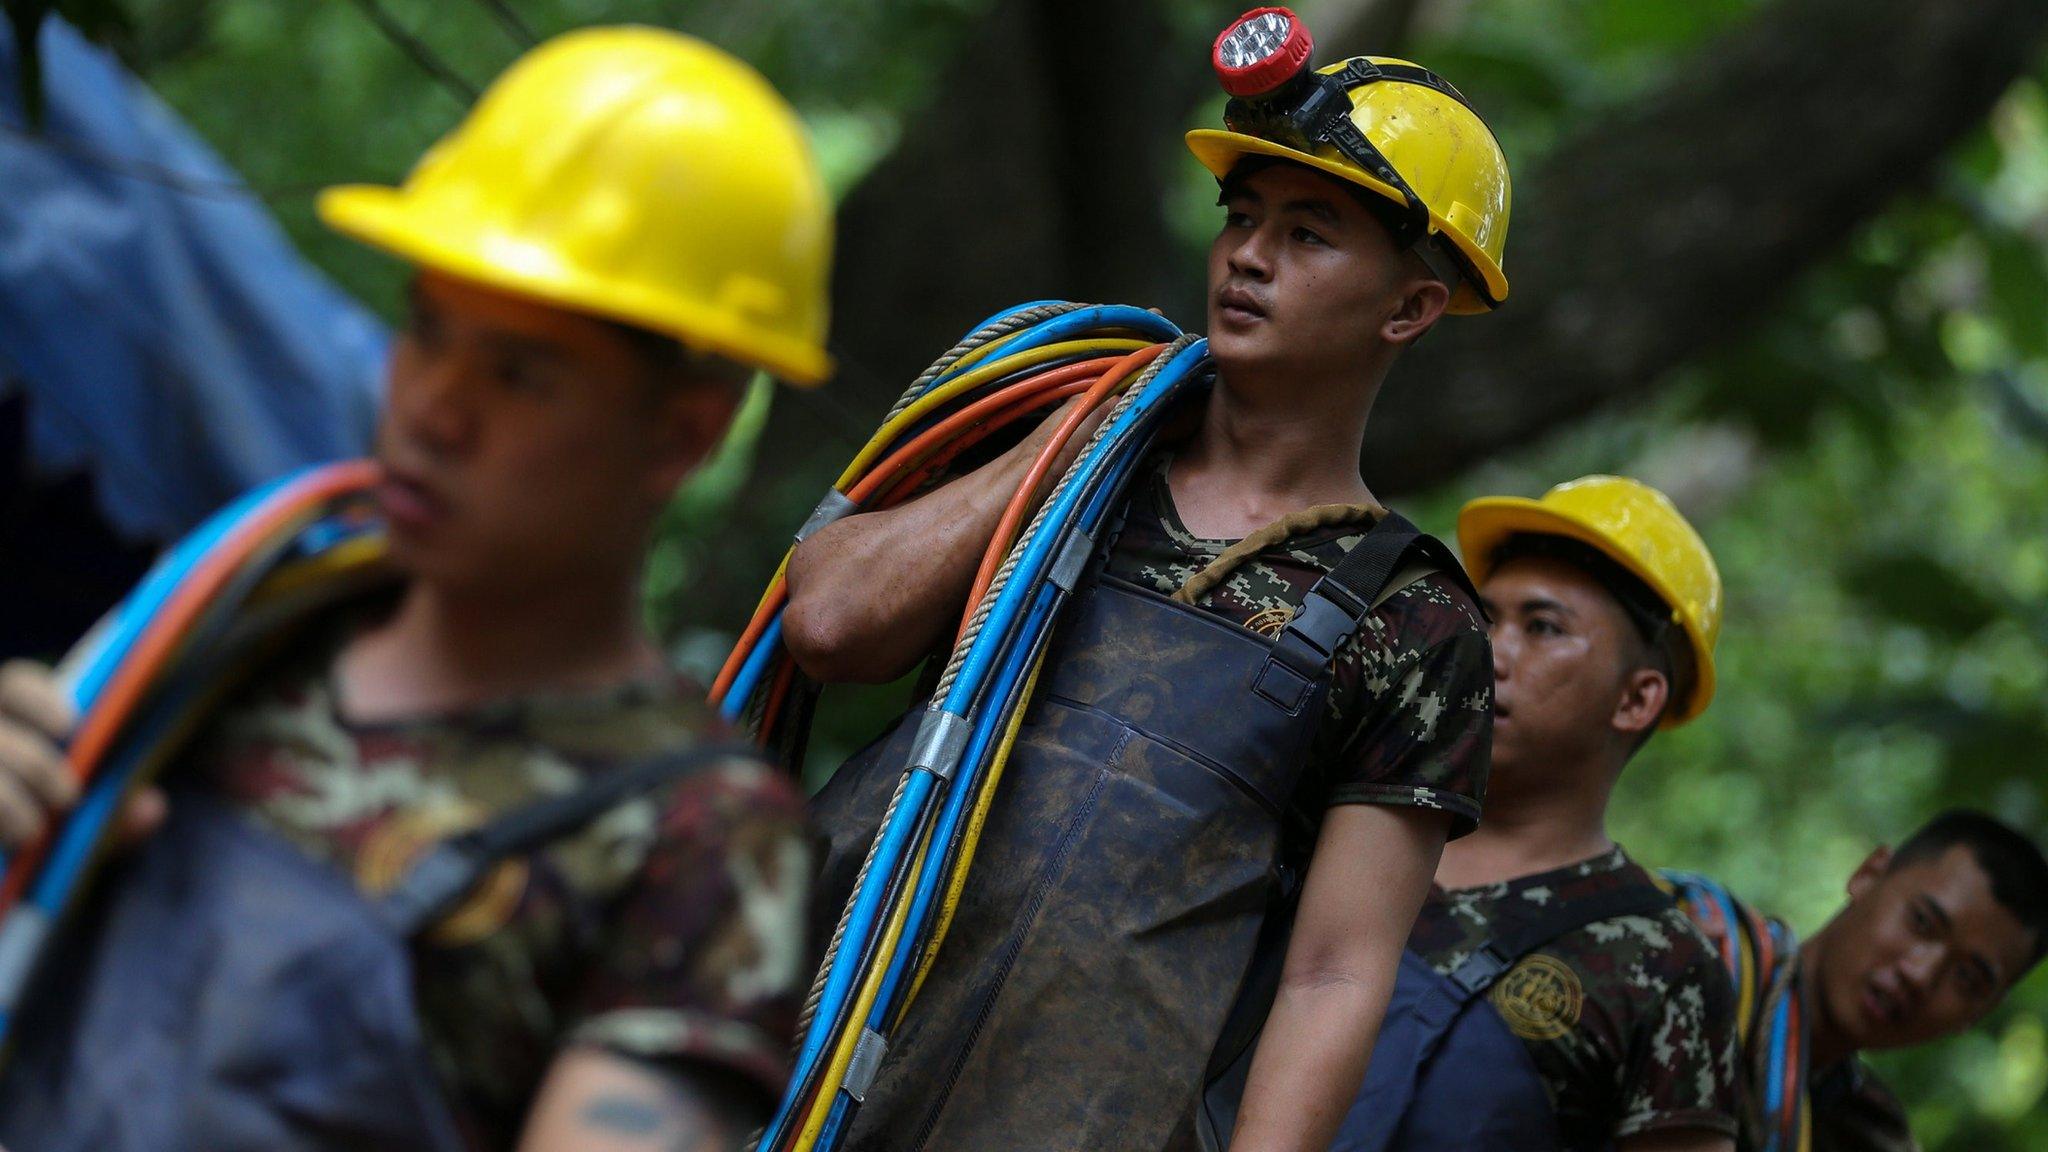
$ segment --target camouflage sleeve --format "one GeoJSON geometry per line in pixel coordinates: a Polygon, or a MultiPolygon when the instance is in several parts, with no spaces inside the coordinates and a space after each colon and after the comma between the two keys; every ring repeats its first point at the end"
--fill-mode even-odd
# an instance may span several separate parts
{"type": "Polygon", "coordinates": [[[663,811],[661,834],[630,889],[614,910],[600,961],[585,973],[579,1013],[567,1032],[570,1042],[592,1043],[643,1059],[708,1063],[741,1073],[775,1098],[786,1080],[790,1037],[809,976],[805,918],[816,855],[800,795],[784,776],[757,762],[735,761],[680,784],[663,811]]]}
{"type": "Polygon", "coordinates": [[[1338,675],[1355,683],[1356,714],[1332,713],[1343,740],[1330,773],[1329,805],[1365,803],[1435,808],[1452,812],[1452,838],[1471,832],[1478,822],[1490,758],[1493,671],[1490,645],[1479,614],[1466,596],[1447,580],[1432,575],[1391,599],[1371,620],[1338,667],[1338,675]]]}
{"type": "Polygon", "coordinates": [[[1660,989],[1656,998],[1636,1021],[1619,1097],[1623,1106],[1613,1134],[1617,1140],[1649,1132],[1683,1129],[1708,1130],[1733,1137],[1739,1134],[1740,1097],[1734,994],[1726,974],[1688,923],[1668,925],[1680,946],[1651,953],[1671,964],[1664,975],[1645,973],[1631,984],[1660,989]]]}

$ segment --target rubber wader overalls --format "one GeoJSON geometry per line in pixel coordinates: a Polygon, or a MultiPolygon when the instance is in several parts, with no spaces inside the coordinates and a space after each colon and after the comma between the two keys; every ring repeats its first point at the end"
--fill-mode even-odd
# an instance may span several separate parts
{"type": "MultiPolygon", "coordinates": [[[[867,1152],[1037,1149],[1156,1152],[1187,1122],[1269,911],[1290,894],[1313,841],[1289,833],[1303,859],[1281,860],[1283,822],[1325,710],[1332,656],[1358,627],[1396,571],[1462,573],[1446,548],[1391,514],[1311,590],[1294,619],[1273,642],[1202,611],[1099,573],[1082,584],[1052,640],[1043,681],[1023,723],[950,931],[928,978],[868,1087],[846,1147],[867,1152]]],[[[830,839],[820,911],[838,914],[910,753],[917,725],[903,723],[841,768],[816,799],[816,813],[830,839]]]]}
{"type": "MultiPolygon", "coordinates": [[[[1654,915],[1672,907],[1671,899],[1655,889],[1625,889],[1574,902],[1555,904],[1536,914],[1504,922],[1452,972],[1442,975],[1413,951],[1403,951],[1397,980],[1364,1082],[1330,1147],[1332,1152],[1555,1152],[1562,1147],[1555,1109],[1526,1044],[1486,1002],[1487,993],[1523,959],[1565,934],[1594,923],[1625,916],[1654,915]]],[[[1249,1051],[1209,1082],[1204,1094],[1201,1133],[1204,1148],[1225,1149],[1251,1062],[1249,1051]]],[[[1277,968],[1263,952],[1251,982],[1277,982],[1277,968]]]]}
{"type": "Polygon", "coordinates": [[[616,806],[727,756],[750,754],[734,745],[707,745],[625,764],[595,766],[577,787],[525,803],[422,854],[389,892],[369,897],[343,872],[310,857],[214,795],[186,786],[172,792],[167,823],[113,870],[75,921],[66,925],[30,990],[12,1052],[0,1073],[0,1144],[24,1152],[454,1152],[468,1146],[441,1092],[415,1005],[410,944],[442,920],[499,864],[572,834],[616,806]]]}

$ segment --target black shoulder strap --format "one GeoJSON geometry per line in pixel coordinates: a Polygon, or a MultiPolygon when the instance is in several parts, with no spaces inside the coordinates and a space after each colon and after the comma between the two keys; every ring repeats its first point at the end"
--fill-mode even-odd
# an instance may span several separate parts
{"type": "Polygon", "coordinates": [[[381,918],[397,933],[408,939],[439,921],[464,900],[492,869],[503,861],[534,852],[585,827],[620,804],[728,758],[760,759],[759,750],[739,742],[719,742],[646,758],[592,774],[582,785],[568,792],[531,801],[474,830],[440,842],[426,852],[376,904],[381,918]]]}
{"type": "Polygon", "coordinates": [[[1463,1004],[1485,992],[1506,972],[1531,953],[1571,931],[1602,921],[1628,916],[1648,916],[1674,907],[1674,901],[1669,895],[1652,885],[1625,887],[1579,900],[1560,901],[1535,915],[1517,919],[1478,948],[1447,976],[1456,990],[1455,1002],[1463,1004]]]}
{"type": "Polygon", "coordinates": [[[1414,553],[1470,590],[1469,582],[1457,560],[1441,542],[1423,533],[1404,517],[1389,510],[1342,559],[1309,590],[1296,614],[1283,628],[1265,665],[1254,679],[1253,690],[1292,716],[1298,712],[1335,654],[1353,636],[1405,559],[1414,553]]]}

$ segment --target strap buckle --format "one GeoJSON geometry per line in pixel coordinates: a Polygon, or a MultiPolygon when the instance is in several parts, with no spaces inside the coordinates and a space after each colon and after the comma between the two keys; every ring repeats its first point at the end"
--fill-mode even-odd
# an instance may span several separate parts
{"type": "Polygon", "coordinates": [[[1449,975],[1449,979],[1469,998],[1484,994],[1512,965],[1512,959],[1501,954],[1489,941],[1469,956],[1449,975]]]}

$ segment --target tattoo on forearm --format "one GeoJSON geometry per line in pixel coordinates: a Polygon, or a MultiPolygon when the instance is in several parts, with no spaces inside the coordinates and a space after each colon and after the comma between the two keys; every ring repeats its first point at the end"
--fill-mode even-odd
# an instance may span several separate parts
{"type": "Polygon", "coordinates": [[[722,1152],[739,1147],[735,1133],[691,1093],[664,1098],[652,1095],[611,1092],[592,1096],[577,1113],[579,1122],[594,1133],[645,1142],[648,1152],[722,1152]]]}
{"type": "Polygon", "coordinates": [[[626,1136],[651,1137],[659,1135],[669,1122],[668,1111],[658,1102],[643,1098],[613,1094],[594,1097],[582,1109],[580,1120],[587,1126],[626,1136]]]}

